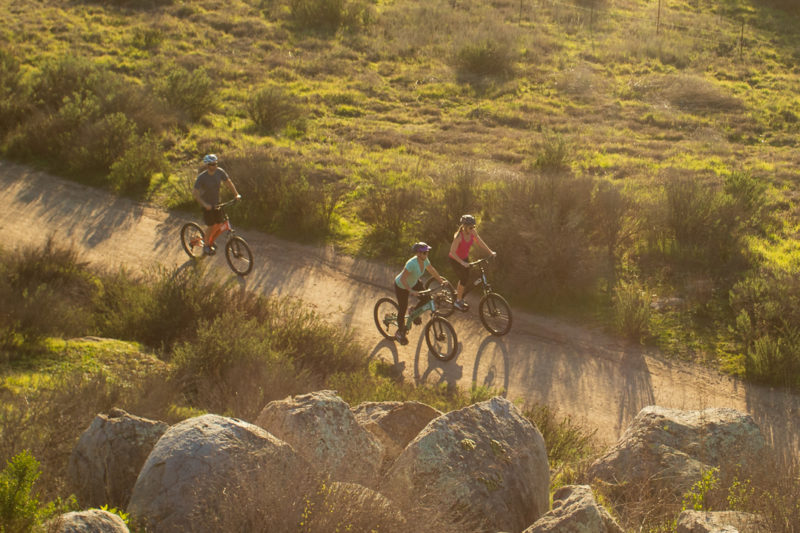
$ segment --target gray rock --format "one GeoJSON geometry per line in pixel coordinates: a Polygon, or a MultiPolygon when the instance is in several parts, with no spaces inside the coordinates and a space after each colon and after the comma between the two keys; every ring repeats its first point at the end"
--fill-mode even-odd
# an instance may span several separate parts
{"type": "Polygon", "coordinates": [[[692,511],[683,511],[678,517],[676,533],[771,533],[771,529],[763,518],[750,513],[727,511],[712,512],[690,510],[692,511]]]}
{"type": "Polygon", "coordinates": [[[576,486],[566,486],[559,489],[553,494],[553,508],[523,532],[525,533],[624,533],[620,527],[603,507],[597,503],[590,487],[586,485],[578,485],[576,486]]]}
{"type": "Polygon", "coordinates": [[[763,436],[750,416],[732,409],[715,408],[698,411],[684,411],[653,406],[643,408],[617,443],[588,469],[589,476],[611,484],[623,483],[648,484],[651,488],[678,496],[688,490],[701,477],[703,472],[713,467],[724,469],[731,467],[744,468],[755,465],[764,452],[766,444],[763,436]]]}
{"type": "Polygon", "coordinates": [[[383,454],[383,447],[372,434],[359,425],[348,404],[332,391],[320,391],[272,402],[265,406],[254,423],[293,446],[295,450],[320,472],[331,476],[334,481],[353,482],[368,486],[375,486],[383,454]]]}
{"type": "Polygon", "coordinates": [[[314,487],[309,465],[295,453],[291,446],[258,427],[240,420],[213,415],[205,415],[183,421],[169,428],[157,443],[143,467],[134,487],[128,510],[138,523],[144,523],[152,533],[182,531],[199,532],[238,531],[255,531],[257,524],[271,524],[271,531],[292,531],[299,522],[305,497],[314,487]]]}
{"type": "Polygon", "coordinates": [[[76,496],[80,504],[85,507],[99,507],[103,505],[124,509],[127,505],[138,474],[147,457],[158,440],[168,428],[167,424],[134,416],[120,409],[112,409],[108,415],[98,414],[79,439],[70,456],[67,469],[67,479],[70,489],[76,496]]]}
{"type": "Polygon", "coordinates": [[[129,533],[129,529],[120,516],[100,509],[90,509],[82,511],[66,513],[49,522],[47,526],[48,533],[129,533]]]}
{"type": "Polygon", "coordinates": [[[383,487],[386,494],[402,506],[419,505],[425,508],[445,510],[452,519],[458,517],[462,524],[462,530],[496,531],[501,530],[521,531],[545,513],[549,506],[549,468],[544,441],[540,432],[507,399],[496,397],[490,400],[439,416],[430,422],[397,458],[385,478],[383,487]]]}
{"type": "Polygon", "coordinates": [[[390,465],[403,450],[431,420],[443,414],[439,411],[420,402],[411,401],[407,402],[367,402],[360,404],[352,410],[359,424],[373,434],[384,447],[384,465],[390,465]]]}

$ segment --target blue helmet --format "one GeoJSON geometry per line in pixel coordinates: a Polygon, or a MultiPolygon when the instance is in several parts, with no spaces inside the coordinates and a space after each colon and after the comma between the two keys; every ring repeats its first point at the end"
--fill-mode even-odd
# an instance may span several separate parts
{"type": "Polygon", "coordinates": [[[218,157],[214,154],[208,154],[204,156],[203,161],[206,164],[214,164],[218,162],[218,157]]]}
{"type": "Polygon", "coordinates": [[[423,252],[427,252],[432,249],[431,248],[427,243],[423,242],[418,242],[414,244],[412,248],[415,253],[423,252]]]}
{"type": "Polygon", "coordinates": [[[475,217],[469,214],[466,214],[461,217],[460,222],[461,225],[470,226],[474,226],[476,225],[476,221],[475,217]]]}

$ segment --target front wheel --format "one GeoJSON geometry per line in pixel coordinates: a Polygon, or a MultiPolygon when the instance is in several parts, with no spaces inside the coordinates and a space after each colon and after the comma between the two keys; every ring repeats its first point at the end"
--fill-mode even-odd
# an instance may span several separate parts
{"type": "Polygon", "coordinates": [[[181,229],[181,240],[183,248],[189,256],[195,258],[203,256],[204,232],[198,224],[191,222],[184,225],[181,229]]]}
{"type": "Polygon", "coordinates": [[[508,333],[512,324],[512,314],[510,306],[504,298],[498,294],[494,293],[489,293],[482,298],[479,304],[479,314],[481,321],[486,329],[493,335],[498,336],[502,336],[508,333]]]}
{"type": "MultiPolygon", "coordinates": [[[[454,311],[454,304],[456,297],[456,293],[452,286],[446,285],[443,289],[438,291],[435,296],[436,309],[439,315],[445,317],[449,317],[454,311]]],[[[425,282],[425,289],[432,289],[436,291],[442,287],[435,278],[431,277],[425,282]]]]}
{"type": "Polygon", "coordinates": [[[457,336],[454,328],[450,322],[444,318],[439,316],[434,316],[426,325],[424,330],[426,342],[430,350],[436,358],[442,361],[449,361],[456,355],[458,344],[457,336]]]}
{"type": "Polygon", "coordinates": [[[226,244],[225,250],[227,262],[232,270],[239,275],[244,276],[251,272],[253,265],[253,256],[249,246],[243,238],[234,235],[226,244]]]}
{"type": "Polygon", "coordinates": [[[374,309],[374,319],[376,326],[382,335],[389,339],[393,339],[398,329],[398,320],[399,306],[395,301],[389,298],[381,298],[376,303],[374,309]]]}

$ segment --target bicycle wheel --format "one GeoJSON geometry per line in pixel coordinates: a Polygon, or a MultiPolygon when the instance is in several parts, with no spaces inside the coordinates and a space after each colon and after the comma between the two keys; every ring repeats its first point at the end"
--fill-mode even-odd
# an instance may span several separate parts
{"type": "Polygon", "coordinates": [[[502,336],[509,332],[512,324],[512,314],[510,306],[504,298],[498,294],[494,293],[489,293],[482,298],[479,304],[479,314],[481,321],[486,329],[493,335],[498,336],[502,336]]]}
{"type": "Polygon", "coordinates": [[[376,303],[374,309],[374,320],[377,327],[381,334],[386,338],[393,339],[398,329],[398,320],[397,320],[399,309],[398,304],[393,300],[389,298],[381,298],[376,303]]]}
{"type": "Polygon", "coordinates": [[[204,232],[198,224],[191,222],[185,224],[181,229],[181,239],[182,245],[187,254],[191,257],[197,258],[203,256],[204,232]]]}
{"type": "Polygon", "coordinates": [[[442,361],[450,361],[456,354],[458,346],[458,339],[454,328],[449,321],[442,317],[438,316],[434,316],[425,326],[425,337],[427,345],[435,357],[442,361]]]}
{"type": "MultiPolygon", "coordinates": [[[[444,317],[449,317],[454,311],[454,302],[456,298],[456,294],[454,290],[451,286],[446,286],[443,291],[437,293],[435,300],[438,314],[444,317]]],[[[425,289],[431,289],[438,290],[441,286],[435,278],[429,278],[425,284],[425,289]]]]}
{"type": "Polygon", "coordinates": [[[234,235],[226,244],[225,250],[227,262],[232,270],[239,275],[244,276],[248,274],[253,268],[253,257],[249,246],[243,238],[234,235]]]}

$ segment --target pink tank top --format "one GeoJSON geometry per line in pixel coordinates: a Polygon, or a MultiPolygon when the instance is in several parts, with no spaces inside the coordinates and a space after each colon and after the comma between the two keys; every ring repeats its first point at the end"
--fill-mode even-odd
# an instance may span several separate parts
{"type": "Polygon", "coordinates": [[[456,255],[463,260],[467,261],[469,256],[469,252],[474,241],[474,236],[470,235],[470,240],[465,240],[463,232],[460,232],[461,239],[459,243],[456,251],[456,255]]]}

